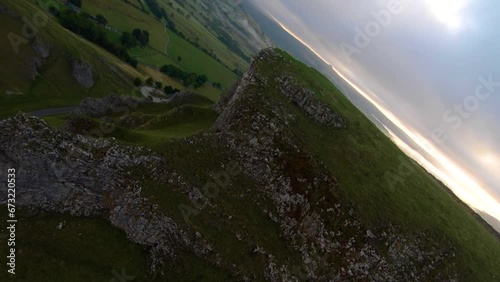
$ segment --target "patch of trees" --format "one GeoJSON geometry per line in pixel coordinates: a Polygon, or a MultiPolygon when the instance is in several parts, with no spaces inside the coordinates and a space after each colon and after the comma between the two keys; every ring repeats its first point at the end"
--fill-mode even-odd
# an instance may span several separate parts
{"type": "Polygon", "coordinates": [[[151,11],[156,17],[160,19],[165,15],[166,15],[166,12],[164,8],[160,7],[156,0],[145,0],[151,11]]]}
{"type": "Polygon", "coordinates": [[[123,32],[121,37],[120,40],[121,44],[127,48],[133,48],[133,47],[137,46],[138,42],[137,41],[132,35],[130,32],[123,32]]]}
{"type": "MultiPolygon", "coordinates": [[[[165,9],[158,4],[157,0],[145,0],[147,4],[150,8],[153,14],[159,19],[164,18],[166,21],[166,26],[172,31],[180,37],[186,40],[212,58],[221,64],[227,67],[221,60],[214,52],[203,47],[197,42],[189,38],[184,34],[181,31],[177,30],[176,26],[172,19],[168,15],[165,9]]],[[[224,39],[227,42],[232,45],[227,47],[232,51],[246,60],[250,62],[251,58],[247,57],[244,53],[239,47],[238,43],[235,41],[226,33],[224,39]]],[[[167,4],[171,7],[173,7],[173,3],[169,1],[167,4]]],[[[183,6],[182,1],[176,1],[179,5],[183,6]]],[[[177,11],[181,14],[182,11],[177,11]]],[[[220,40],[226,44],[222,39],[220,40]]]]}
{"type": "Polygon", "coordinates": [[[198,88],[204,85],[208,80],[207,76],[205,75],[198,75],[194,73],[189,73],[174,65],[165,65],[159,70],[163,73],[177,79],[181,80],[184,86],[193,86],[196,88],[198,88]]]}
{"type": "Polygon", "coordinates": [[[146,30],[141,30],[137,28],[132,31],[132,33],[126,32],[122,33],[120,40],[120,41],[124,47],[128,48],[132,48],[138,45],[142,46],[140,47],[145,47],[149,42],[150,35],[148,31],[146,30]]]}
{"type": "Polygon", "coordinates": [[[99,25],[101,25],[106,26],[108,23],[107,19],[103,16],[101,14],[97,14],[95,18],[95,19],[99,25]]]}
{"type": "Polygon", "coordinates": [[[147,30],[141,30],[137,28],[133,30],[132,35],[142,47],[146,46],[149,42],[150,34],[147,30]]]}
{"type": "Polygon", "coordinates": [[[111,53],[133,66],[136,67],[138,63],[135,59],[131,58],[127,51],[126,47],[118,43],[113,42],[107,35],[105,31],[91,20],[83,13],[79,14],[71,10],[67,10],[59,14],[59,20],[62,26],[83,37],[90,41],[99,45],[111,53]]]}
{"type": "Polygon", "coordinates": [[[163,7],[160,7],[160,6],[156,0],[145,0],[151,11],[158,19],[164,18],[165,19],[167,23],[167,27],[176,33],[178,33],[175,23],[171,20],[166,11],[163,7]]]}
{"type": "Polygon", "coordinates": [[[140,78],[138,77],[137,76],[134,80],[134,85],[137,86],[141,86],[142,84],[142,82],[140,78]]]}
{"type": "Polygon", "coordinates": [[[180,90],[171,86],[165,86],[164,89],[165,94],[169,95],[170,94],[174,94],[178,92],[180,92],[180,90]]]}

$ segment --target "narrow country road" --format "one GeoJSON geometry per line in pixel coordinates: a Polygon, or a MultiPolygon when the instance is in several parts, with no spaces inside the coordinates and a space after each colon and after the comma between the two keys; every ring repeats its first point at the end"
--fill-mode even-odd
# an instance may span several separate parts
{"type": "MultiPolygon", "coordinates": [[[[71,106],[69,107],[51,108],[32,111],[31,115],[38,117],[53,116],[51,115],[69,114],[79,107],[77,106],[71,106]]],[[[164,94],[162,91],[148,86],[141,87],[141,92],[144,97],[151,99],[153,103],[158,103],[169,102],[171,99],[157,97],[164,94]],[[158,95],[152,95],[156,93],[158,95]]]]}
{"type": "Polygon", "coordinates": [[[49,116],[53,115],[66,114],[70,113],[76,109],[77,107],[78,106],[74,106],[70,107],[53,108],[38,110],[31,112],[32,115],[38,117],[49,116]]]}

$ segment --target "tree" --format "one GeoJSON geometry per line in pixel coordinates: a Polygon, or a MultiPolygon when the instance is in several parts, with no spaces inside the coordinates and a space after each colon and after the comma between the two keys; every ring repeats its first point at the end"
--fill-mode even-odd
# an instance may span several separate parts
{"type": "Polygon", "coordinates": [[[136,39],[132,34],[128,32],[124,32],[121,37],[120,40],[123,46],[124,46],[127,48],[131,48],[137,46],[138,43],[136,39]]]}
{"type": "Polygon", "coordinates": [[[160,88],[158,89],[162,88],[162,82],[156,81],[155,84],[156,88],[160,88]]]}
{"type": "Polygon", "coordinates": [[[164,89],[165,94],[168,94],[166,95],[174,93],[174,88],[171,86],[165,86],[164,89]]]}
{"type": "Polygon", "coordinates": [[[142,31],[139,29],[137,28],[132,31],[132,35],[137,39],[141,37],[142,31]]]}
{"type": "Polygon", "coordinates": [[[205,75],[199,75],[201,76],[197,76],[196,79],[195,84],[195,88],[197,88],[203,86],[208,80],[207,76],[205,75]]]}
{"type": "Polygon", "coordinates": [[[165,65],[161,67],[160,70],[163,73],[167,75],[169,75],[171,72],[170,65],[165,65]]]}
{"type": "Polygon", "coordinates": [[[100,28],[92,21],[88,20],[88,14],[83,13],[78,13],[70,9],[67,9],[60,13],[58,18],[62,26],[87,39],[101,46],[124,61],[136,68],[138,62],[129,55],[126,47],[118,43],[113,42],[102,28],[100,28]]]}
{"type": "Polygon", "coordinates": [[[134,79],[134,85],[137,86],[141,86],[142,84],[142,82],[140,78],[138,77],[134,79]]]}
{"type": "Polygon", "coordinates": [[[128,60],[128,62],[132,67],[137,68],[138,62],[138,60],[131,58],[128,60]]]}
{"type": "Polygon", "coordinates": [[[191,73],[189,74],[184,78],[183,79],[183,84],[184,86],[188,86],[192,85],[196,82],[197,76],[195,73],[191,73]]]}
{"type": "Polygon", "coordinates": [[[177,58],[180,63],[182,61],[182,57],[181,56],[177,56],[179,57],[177,58]]]}
{"type": "Polygon", "coordinates": [[[141,30],[137,28],[132,31],[132,36],[139,42],[142,47],[146,46],[149,42],[150,33],[146,30],[141,30]]]}
{"type": "Polygon", "coordinates": [[[108,23],[107,19],[103,16],[101,14],[97,14],[95,18],[98,24],[104,26],[106,26],[108,23]]]}
{"type": "Polygon", "coordinates": [[[153,78],[149,77],[146,81],[146,84],[152,86],[154,82],[153,78]]]}
{"type": "Polygon", "coordinates": [[[165,86],[164,89],[165,94],[169,95],[170,94],[174,94],[180,91],[180,90],[171,86],[165,86]]]}
{"type": "Polygon", "coordinates": [[[51,5],[49,8],[49,12],[54,16],[58,16],[59,15],[59,11],[55,6],[51,5]]]}

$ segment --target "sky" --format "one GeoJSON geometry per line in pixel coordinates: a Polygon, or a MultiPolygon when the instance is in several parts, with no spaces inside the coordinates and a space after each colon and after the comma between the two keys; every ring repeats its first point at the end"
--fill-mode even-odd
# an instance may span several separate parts
{"type": "Polygon", "coordinates": [[[399,147],[446,184],[460,198],[474,209],[483,211],[500,220],[500,59],[500,17],[500,1],[488,0],[358,0],[354,1],[336,0],[249,0],[332,67],[332,71],[336,73],[360,95],[369,101],[384,118],[382,124],[391,138],[399,147]]]}

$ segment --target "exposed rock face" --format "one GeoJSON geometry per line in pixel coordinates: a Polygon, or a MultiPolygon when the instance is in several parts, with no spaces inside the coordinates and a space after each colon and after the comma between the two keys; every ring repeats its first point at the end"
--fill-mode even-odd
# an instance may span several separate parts
{"type": "Polygon", "coordinates": [[[182,90],[184,91],[177,92],[172,95],[168,102],[170,106],[174,107],[176,106],[193,103],[199,102],[203,102],[208,104],[212,102],[209,99],[199,95],[191,92],[188,90],[182,90]]]}
{"type": "Polygon", "coordinates": [[[79,84],[86,88],[91,88],[94,86],[94,82],[93,77],[91,65],[81,60],[71,60],[72,75],[76,80],[79,84]]]}
{"type": "Polygon", "coordinates": [[[49,43],[45,41],[41,38],[37,36],[33,41],[32,45],[31,46],[35,51],[38,55],[40,57],[43,59],[45,59],[49,57],[50,55],[50,47],[49,43]]]}
{"type": "MultiPolygon", "coordinates": [[[[277,101],[272,101],[263,94],[271,77],[262,77],[254,66],[259,62],[255,62],[249,71],[244,74],[240,83],[234,92],[220,107],[225,109],[213,127],[218,134],[220,143],[236,155],[246,175],[257,183],[257,187],[273,201],[276,209],[268,212],[270,218],[279,224],[284,235],[302,255],[303,264],[299,266],[280,264],[271,254],[259,249],[267,254],[268,268],[265,276],[272,281],[353,281],[420,281],[441,275],[435,271],[435,265],[441,265],[453,251],[427,241],[424,234],[403,235],[393,226],[382,227],[378,230],[370,230],[359,220],[353,208],[346,203],[341,203],[336,196],[330,196],[332,191],[338,190],[339,183],[331,176],[324,164],[319,163],[300,146],[301,142],[291,133],[288,125],[293,122],[294,117],[289,115],[277,101]],[[340,218],[345,220],[338,227],[327,224],[329,218],[340,218]],[[326,196],[311,201],[312,192],[326,196]],[[339,259],[343,261],[334,266],[330,262],[339,259]],[[387,246],[385,250],[380,250],[379,245],[387,246]],[[297,267],[301,274],[297,275],[297,267]],[[258,105],[257,109],[251,105],[258,105]]],[[[344,123],[340,117],[314,97],[312,92],[296,85],[292,78],[280,77],[275,79],[283,94],[300,107],[310,116],[322,124],[338,128],[344,127],[344,123]]],[[[257,60],[276,61],[280,60],[280,55],[271,48],[260,53],[257,60]]],[[[457,277],[445,275],[439,276],[439,281],[454,281],[457,277]]]]}
{"type": "Polygon", "coordinates": [[[87,98],[82,101],[78,108],[73,111],[74,114],[79,115],[86,115],[91,117],[98,118],[111,114],[131,112],[130,111],[135,108],[142,103],[147,103],[147,101],[143,100],[136,99],[132,97],[127,96],[125,97],[121,97],[116,94],[112,94],[103,98],[87,98]]]}
{"type": "Polygon", "coordinates": [[[302,87],[295,82],[294,78],[284,75],[275,79],[281,86],[281,92],[292,102],[297,105],[311,117],[319,123],[332,127],[341,128],[346,126],[344,121],[324,103],[318,99],[313,91],[302,87]]]}
{"type": "MultiPolygon", "coordinates": [[[[272,86],[319,123],[341,129],[344,122],[328,106],[310,96],[311,92],[299,86],[290,78],[264,76],[257,66],[262,62],[279,63],[283,58],[275,50],[269,49],[260,53],[233,92],[217,106],[222,111],[211,131],[179,142],[193,144],[197,150],[207,143],[214,144],[213,156],[220,150],[239,165],[250,190],[270,204],[263,210],[256,203],[254,212],[265,215],[266,219],[279,226],[279,239],[285,241],[289,249],[300,256],[295,263],[258,245],[254,249],[254,258],[266,265],[257,276],[270,281],[457,281],[453,266],[445,259],[454,255],[454,250],[445,244],[428,240],[425,233],[403,233],[394,225],[379,226],[375,229],[366,225],[349,202],[342,202],[339,191],[340,183],[329,168],[308,151],[304,143],[293,131],[293,124],[297,118],[287,110],[295,106],[279,95],[265,95],[272,86]]],[[[210,246],[198,231],[193,239],[187,226],[184,231],[169,215],[164,213],[141,194],[140,180],[152,179],[188,196],[194,206],[203,196],[198,183],[189,182],[186,174],[167,165],[171,159],[139,147],[121,146],[111,141],[96,140],[51,129],[41,120],[20,114],[11,119],[0,121],[0,161],[18,166],[20,175],[17,200],[19,205],[29,205],[49,210],[77,215],[98,215],[108,218],[112,224],[124,230],[131,240],[150,247],[153,271],[165,256],[171,257],[183,249],[188,249],[205,258],[212,252],[213,263],[231,270],[236,280],[251,281],[252,277],[238,275],[238,267],[210,246]],[[133,176],[137,171],[148,172],[133,176]]],[[[101,99],[86,99],[75,113],[97,117],[101,117],[129,104],[118,96],[101,99]]],[[[208,205],[217,213],[223,210],[208,198],[208,205]]],[[[6,194],[0,194],[0,202],[6,202],[6,194]]],[[[205,154],[201,149],[196,154],[205,154]]],[[[248,234],[249,241],[254,235],[248,234]]]]}
{"type": "MultiPolygon", "coordinates": [[[[17,168],[17,205],[28,205],[52,211],[68,213],[79,216],[107,216],[112,224],[124,230],[132,241],[152,247],[152,261],[158,262],[158,256],[175,256],[177,251],[188,246],[198,253],[203,253],[207,247],[190,241],[186,234],[169,218],[163,215],[150,203],[140,195],[140,187],[135,180],[130,178],[129,172],[138,167],[149,168],[152,172],[163,160],[150,152],[140,148],[119,146],[109,141],[88,139],[79,135],[73,135],[49,128],[46,123],[37,118],[19,114],[15,117],[0,121],[0,159],[3,164],[9,164],[17,168]]],[[[6,203],[6,193],[0,193],[0,202],[6,203]]]]}

